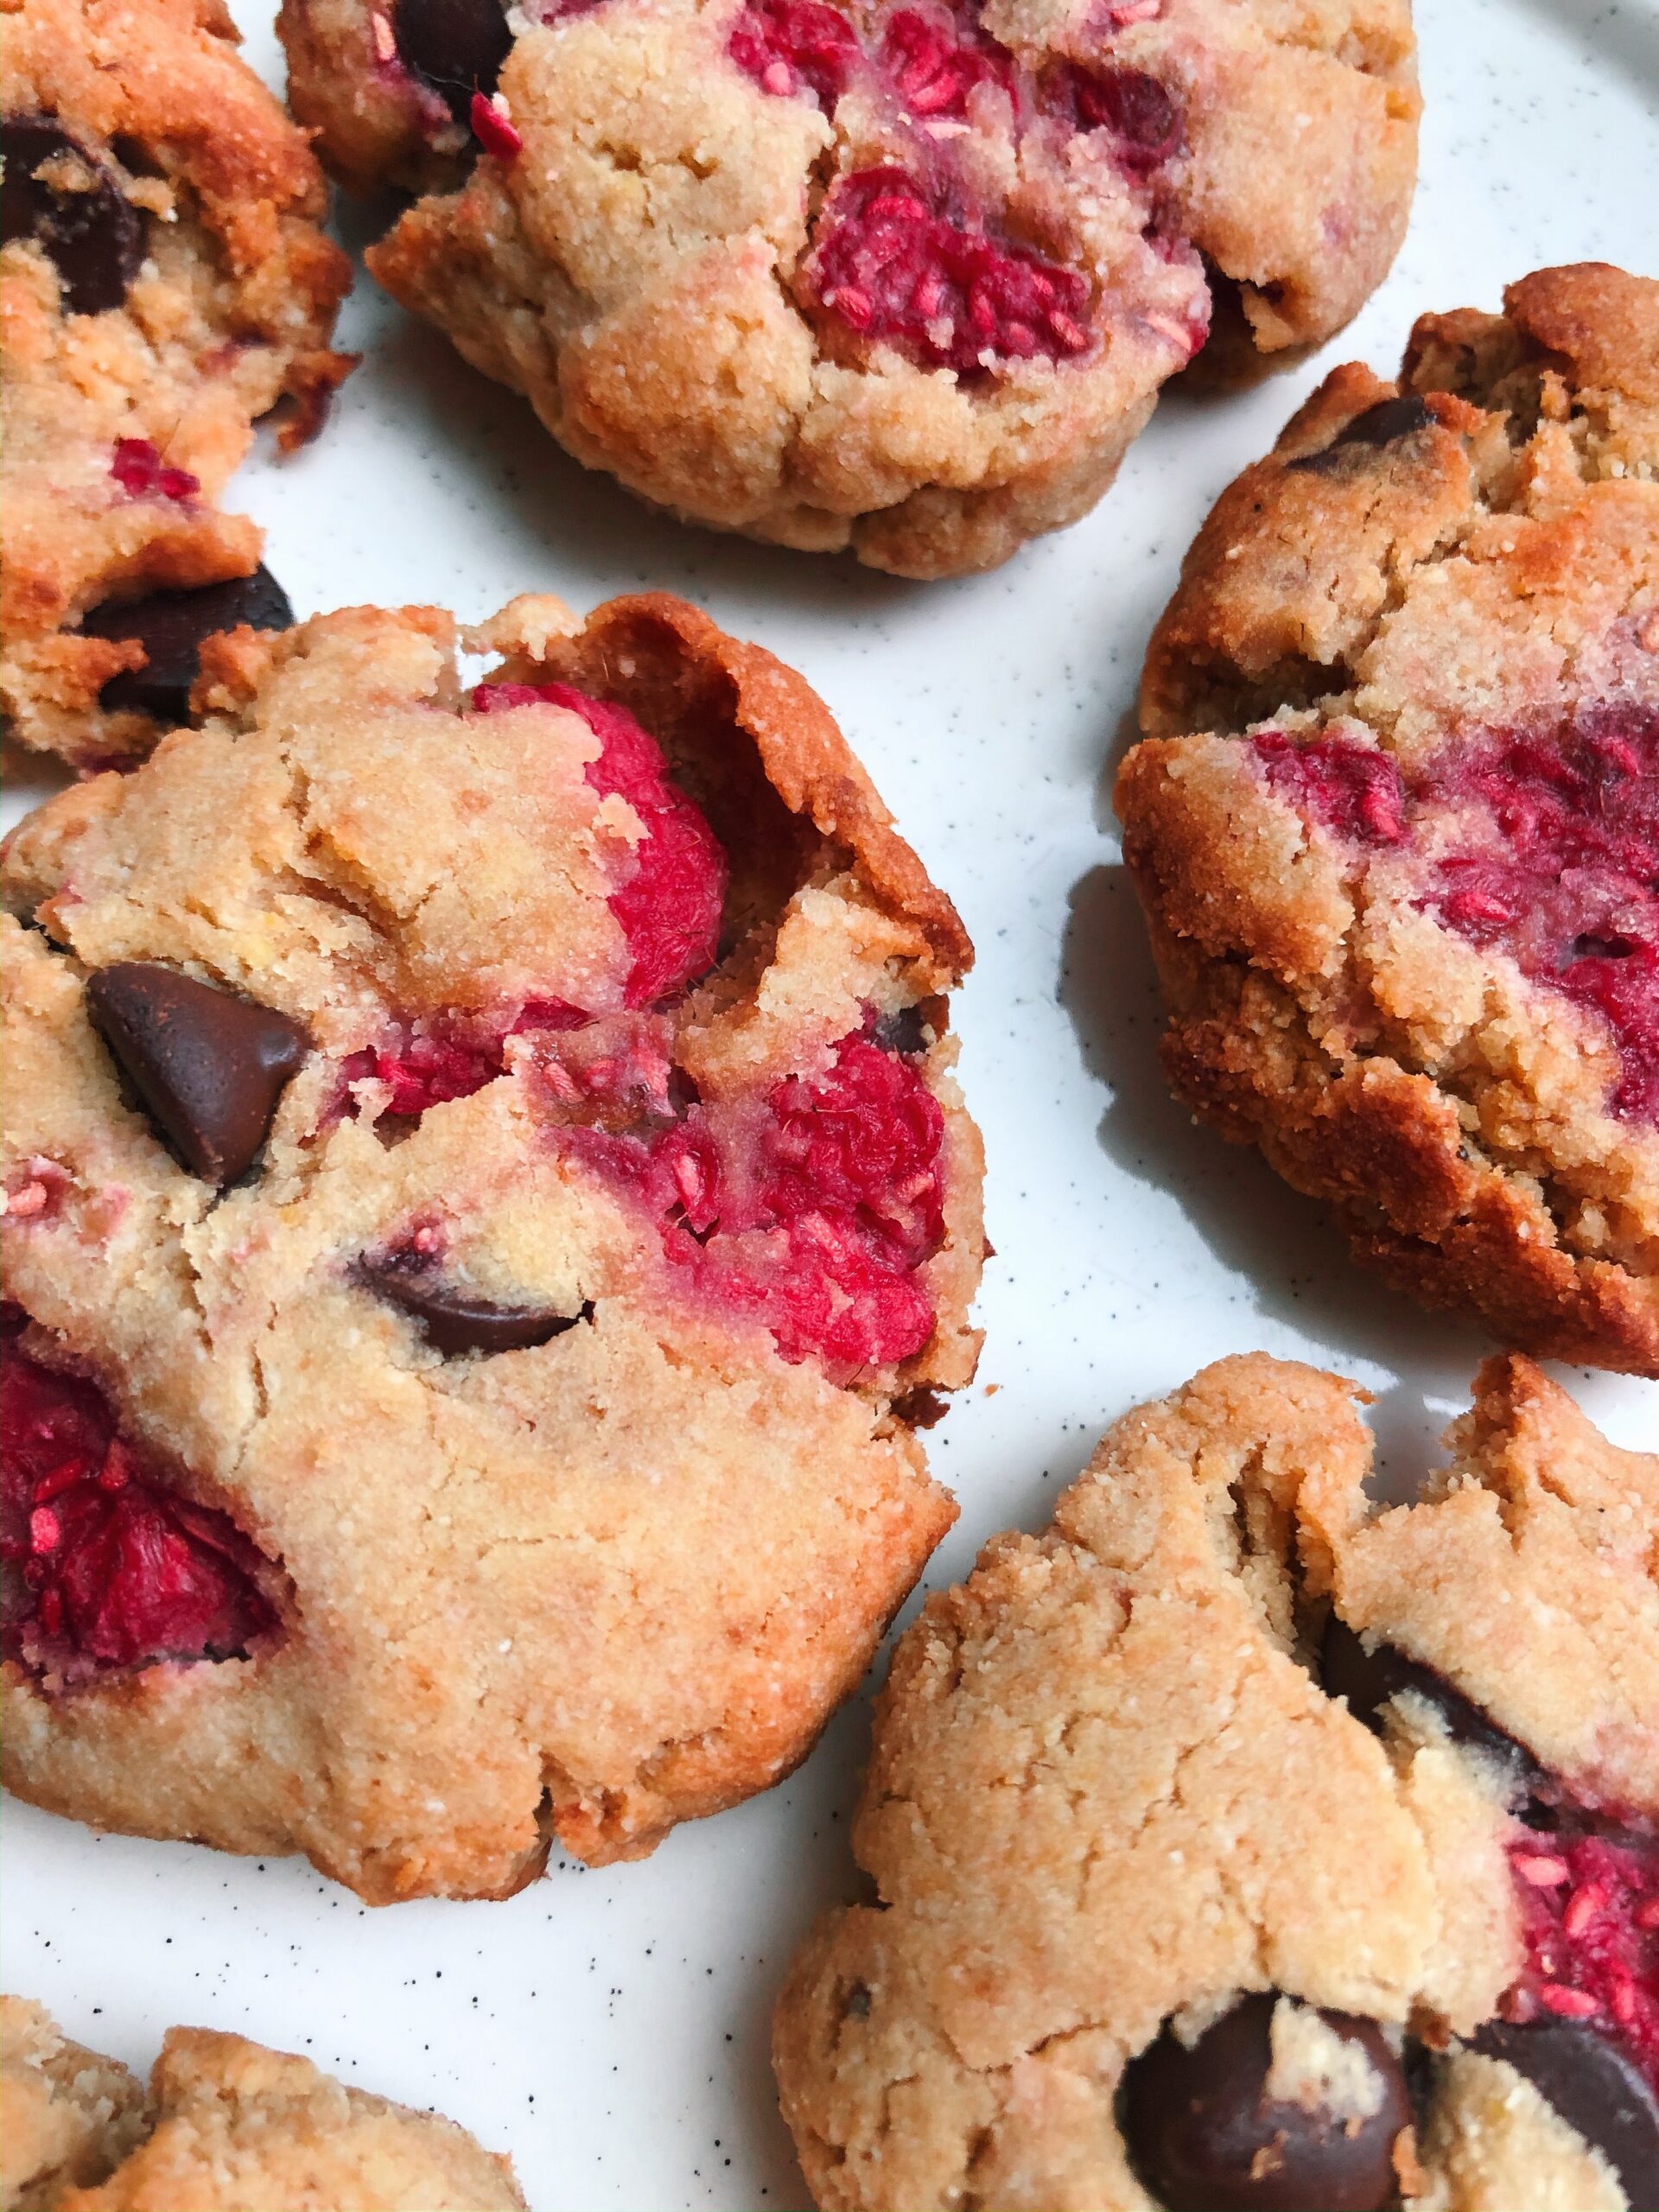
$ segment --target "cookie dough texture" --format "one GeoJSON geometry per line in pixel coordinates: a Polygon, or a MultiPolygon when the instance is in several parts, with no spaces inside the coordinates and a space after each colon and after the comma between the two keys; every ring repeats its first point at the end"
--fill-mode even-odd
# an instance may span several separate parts
{"type": "MultiPolygon", "coordinates": [[[[773,2047],[784,2108],[816,2202],[828,2212],[975,2206],[1022,2212],[1154,2212],[1113,2119],[1123,2067],[1173,2018],[1198,2030],[1243,1993],[1268,1989],[1451,2043],[1491,2015],[1521,1955],[1502,1839],[1510,1819],[1492,1768],[1413,1707],[1383,1742],[1319,1687],[1310,1641],[1327,1610],[1434,1668],[1573,1781],[1615,1773],[1630,1806],[1659,1808],[1658,1459],[1609,1447],[1565,1395],[1522,1357],[1490,1362],[1423,1503],[1378,1512],[1363,1494],[1371,1450],[1349,1384],[1320,1371],[1255,1356],[1226,1360],[1113,1428],[1042,1535],[993,1538],[966,1584],[932,1597],[896,1649],[852,1840],[873,1900],[830,1912],[798,1956],[778,2005],[773,2047]]],[[[1624,2204],[1612,2174],[1513,2069],[1465,2056],[1438,2073],[1411,2186],[1444,2212],[1624,2204]]]]}
{"type": "Polygon", "coordinates": [[[217,503],[251,441],[253,422],[285,400],[284,445],[309,436],[352,360],[328,346],[336,309],[351,281],[346,257],[321,234],[326,184],[304,136],[235,52],[235,29],[218,0],[8,0],[0,14],[0,113],[54,121],[98,165],[91,181],[137,213],[143,239],[124,298],[98,312],[72,312],[60,270],[35,237],[12,238],[0,251],[0,337],[7,429],[0,493],[7,517],[0,573],[0,702],[16,738],[85,764],[147,749],[156,730],[143,713],[100,709],[100,688],[143,656],[130,642],[81,634],[80,619],[101,603],[251,575],[258,562],[260,531],[217,503]],[[149,468],[130,467],[126,484],[115,473],[118,445],[148,448],[149,468]]]}
{"type": "Polygon", "coordinates": [[[507,1039],[504,1071],[471,1093],[381,1126],[389,1091],[356,1057],[412,1011],[592,995],[626,963],[594,857],[638,822],[582,780],[593,734],[562,708],[458,717],[451,621],[433,609],[356,610],[210,647],[211,715],[168,738],[136,775],[99,777],[49,803],[13,835],[4,867],[7,927],[6,1169],[51,1201],[3,1224],[9,1294],[105,1389],[128,1432],[283,1566],[276,1648],[221,1664],[156,1665],[64,1693],[7,1668],[6,1781],[30,1800],[104,1825],[255,1853],[299,1850],[368,1898],[507,1893],[540,1871],[550,1843],[594,1863],[644,1853],[672,1826],[768,1787],[804,1756],[955,1516],[912,1432],[934,1392],[969,1378],[978,1348],[968,1316],[982,1258],[980,1141],[956,1088],[942,997],[972,957],[961,925],[892,822],[824,707],[794,673],[673,599],[613,601],[581,626],[556,601],[522,600],[471,639],[518,682],[565,682],[635,713],[704,807],[733,868],[720,964],[675,1007],[572,1033],[692,1079],[705,1102],[821,1071],[872,1013],[920,1007],[927,1039],[912,1061],[942,1111],[943,1242],[919,1271],[937,1321],[915,1356],[848,1377],[779,1356],[758,1319],[698,1302],[665,1263],[654,1223],[564,1141],[579,1084],[507,1039]],[[88,970],[129,959],[162,961],[304,1020],[315,1050],[283,1094],[261,1170],[222,1196],[179,1166],[124,1098],[84,1001],[88,970]],[[444,1360],[359,1264],[433,1223],[471,1294],[587,1318],[535,1349],[444,1360]]]}
{"type": "Polygon", "coordinates": [[[1269,727],[1299,746],[1331,741],[1420,788],[1495,732],[1549,733],[1621,715],[1652,734],[1659,701],[1659,284],[1594,264],[1538,271],[1510,288],[1501,316],[1466,311],[1421,319],[1395,385],[1354,364],[1335,371],[1287,426],[1274,450],[1224,493],[1192,547],[1147,657],[1140,705],[1146,741],[1127,756],[1116,785],[1126,858],[1147,911],[1169,1012],[1163,1062],[1180,1099],[1230,1139],[1255,1144],[1287,1181],[1330,1204],[1359,1259],[1431,1305],[1474,1311],[1505,1342],[1553,1357],[1659,1375],[1659,1134],[1650,1116],[1615,1111],[1618,1046],[1602,1015],[1524,974],[1505,949],[1439,925],[1421,874],[1458,832],[1446,809],[1400,842],[1338,838],[1271,786],[1243,734],[1269,727]]]}
{"type": "Polygon", "coordinates": [[[1318,343],[1347,321],[1384,275],[1402,237],[1414,177],[1417,101],[1413,34],[1405,0],[1286,10],[1253,0],[1174,0],[1106,8],[994,0],[979,13],[857,4],[842,10],[865,54],[836,94],[802,82],[810,61],[741,67],[733,40],[794,52],[823,33],[793,0],[613,0],[543,19],[518,10],[498,96],[523,147],[461,172],[449,110],[397,61],[396,10],[378,0],[284,0],[294,107],[348,184],[393,178],[431,188],[367,256],[372,273],[397,298],[442,328],[472,364],[523,394],[574,457],[684,518],[924,578],[994,567],[1032,536],[1075,521],[1103,494],[1164,384],[1204,340],[1212,305],[1249,354],[1318,343]],[[1065,284],[1081,277],[1081,327],[1053,359],[1017,329],[964,373],[928,355],[923,328],[936,310],[920,260],[903,287],[918,302],[911,332],[866,337],[817,292],[812,254],[838,219],[836,181],[880,168],[943,194],[950,226],[1041,253],[1065,284]],[[1144,86],[1173,118],[1164,144],[1124,147],[1071,105],[1077,69],[1144,86]],[[896,61],[891,40],[909,34],[941,60],[896,61]],[[969,91],[948,89],[961,52],[981,74],[969,91]]]}
{"type": "Polygon", "coordinates": [[[493,2156],[455,2124],[340,2084],[302,2057],[271,2051],[237,2036],[183,2027],[168,2031],[146,2091],[126,2069],[66,2040],[38,2004],[0,1997],[0,2104],[6,2135],[0,2158],[0,2202],[7,2212],[508,2212],[524,2207],[508,2159],[493,2156]]]}

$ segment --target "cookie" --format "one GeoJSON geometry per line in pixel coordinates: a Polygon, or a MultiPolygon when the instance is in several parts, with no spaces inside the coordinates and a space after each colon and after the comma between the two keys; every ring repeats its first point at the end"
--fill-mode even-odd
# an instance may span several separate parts
{"type": "Polygon", "coordinates": [[[523,2212],[509,2159],[491,2155],[456,2124],[339,2083],[303,2057],[272,2051],[235,2035],[182,2027],[168,2031],[147,2094],[128,2069],[65,2039],[42,2007],[22,1999],[0,1997],[0,2099],[5,2120],[0,2194],[6,2212],[523,2212]]]}
{"type": "Polygon", "coordinates": [[[580,626],[556,600],[522,599],[467,641],[503,664],[463,693],[447,615],[363,608],[208,645],[201,726],[169,734],[138,771],[87,780],[28,817],[6,849],[5,1284],[3,1487],[4,1777],[28,1799],[104,1826],[261,1853],[299,1850],[366,1898],[508,1893],[540,1870],[550,1844],[594,1864],[644,1853],[671,1826],[767,1788],[804,1756],[955,1516],[915,1435],[973,1370],[979,1341],[967,1318],[982,1256],[980,1144],[954,1082],[945,999],[972,950],[819,701],[797,675],[671,598],[613,601],[580,626]]]}
{"type": "Polygon", "coordinates": [[[366,257],[395,297],[443,329],[471,364],[524,395],[570,454],[683,518],[923,578],[994,567],[1033,535],[1073,522],[1100,498],[1166,381],[1204,345],[1217,297],[1253,355],[1317,342],[1346,322],[1383,275],[1400,241],[1414,181],[1418,100],[1407,0],[1287,16],[1260,0],[1124,0],[1104,8],[1026,0],[613,0],[502,15],[498,0],[283,0],[292,103],[344,180],[359,189],[389,176],[429,190],[366,257]]]}
{"type": "Polygon", "coordinates": [[[1587,264],[1536,272],[1510,289],[1501,317],[1469,311],[1420,321],[1395,385],[1356,365],[1338,369],[1289,424],[1274,451],[1225,492],[1193,546],[1145,664],[1140,744],[1117,780],[1125,855],[1147,912],[1170,1014],[1163,1059],[1180,1099],[1231,1140],[1255,1144],[1287,1181],[1330,1204],[1360,1259],[1429,1304],[1474,1313],[1505,1342],[1535,1353],[1659,1376],[1659,283],[1587,264]]]}
{"type": "Polygon", "coordinates": [[[1522,1357],[1490,1362],[1421,1503],[1381,1510],[1364,1494],[1371,1448],[1349,1383],[1255,1355],[1224,1362],[1113,1428],[1042,1535],[994,1538],[966,1584],[932,1598],[895,1650],[853,1841],[872,1899],[831,1913],[810,1936],[779,1999],[773,2044],[784,2108],[817,2202],[823,2208],[992,2208],[1014,2212],[1605,2212],[1652,2205],[1659,2147],[1659,1459],[1617,1450],[1522,1357]]]}
{"type": "Polygon", "coordinates": [[[89,766],[139,753],[184,715],[202,639],[242,622],[279,628],[293,619],[279,585],[259,567],[260,531],[216,504],[251,441],[253,421],[285,404],[281,443],[290,448],[311,435],[352,359],[328,348],[336,309],[351,281],[346,257],[321,233],[325,184],[305,137],[234,51],[236,32],[217,0],[5,0],[0,61],[0,325],[8,429],[0,486],[7,520],[0,576],[0,705],[16,739],[89,766]]]}

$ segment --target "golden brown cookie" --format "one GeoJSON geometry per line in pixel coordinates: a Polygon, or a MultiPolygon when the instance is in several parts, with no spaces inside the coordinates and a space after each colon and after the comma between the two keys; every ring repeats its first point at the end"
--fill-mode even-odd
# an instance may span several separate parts
{"type": "Polygon", "coordinates": [[[1510,288],[1502,317],[1465,312],[1420,321],[1396,386],[1355,365],[1336,371],[1288,426],[1274,451],[1225,492],[1191,551],[1145,665],[1140,744],[1117,781],[1126,856],[1148,912],[1170,1013],[1164,1064],[1182,1100],[1230,1138],[1256,1144],[1289,1182],[1331,1204],[1360,1258],[1431,1304],[1473,1311],[1503,1340],[1537,1353],[1659,1376],[1659,285],[1598,264],[1538,272],[1510,288]]]}
{"type": "Polygon", "coordinates": [[[151,2075],[149,2097],[127,2069],[65,2040],[41,2005],[0,1997],[0,2104],[6,2121],[0,2200],[5,2212],[523,2212],[510,2161],[489,2153],[456,2124],[340,2084],[302,2057],[271,2051],[237,2036],[180,2027],[168,2031],[151,2075]]]}
{"type": "Polygon", "coordinates": [[[538,1872],[551,1841],[594,1863],[643,1853],[671,1826],[766,1788],[805,1754],[955,1515],[913,1433],[973,1371],[979,1340],[967,1317],[982,1259],[980,1142],[956,1087],[945,1002],[972,950],[819,702],[798,676],[674,599],[613,601],[581,625],[555,600],[522,599],[469,639],[504,662],[463,696],[446,615],[362,608],[209,646],[201,727],[172,734],[137,772],[90,780],[29,817],[5,854],[7,1021],[4,1413],[6,1779],[23,1796],[99,1824],[258,1853],[297,1849],[369,1898],[505,1893],[538,1872]]]}
{"type": "Polygon", "coordinates": [[[244,621],[270,629],[292,620],[280,588],[258,565],[260,532],[217,502],[251,442],[253,422],[285,401],[284,445],[308,437],[352,362],[327,345],[350,265],[319,229],[326,188],[305,137],[235,52],[235,32],[219,0],[5,0],[0,13],[0,338],[7,429],[0,493],[6,515],[0,579],[0,705],[16,737],[87,766],[147,750],[159,729],[181,721],[203,637],[244,621]]]}
{"type": "Polygon", "coordinates": [[[393,178],[429,190],[367,257],[380,283],[445,331],[472,364],[529,397],[546,427],[575,457],[685,518],[925,578],[994,567],[1033,535],[1077,519],[1103,493],[1163,385],[1205,343],[1217,294],[1249,352],[1314,343],[1345,322],[1382,276],[1401,238],[1414,177],[1417,96],[1407,0],[1287,12],[1261,0],[1120,0],[1107,6],[1039,0],[615,0],[507,12],[495,0],[284,0],[294,108],[348,184],[393,178]]]}
{"type": "Polygon", "coordinates": [[[1042,1535],[994,1538],[966,1585],[932,1597],[896,1649],[853,1838],[871,1901],[833,1911],[808,1939],[779,2002],[773,2045],[785,2112],[817,2202],[828,2212],[1616,2212],[1648,2204],[1659,2145],[1659,1458],[1618,1451],[1524,1358],[1490,1362],[1422,1503],[1379,1510],[1364,1494],[1371,1447],[1347,1382],[1257,1355],[1224,1362],[1116,1426],[1042,1535]]]}

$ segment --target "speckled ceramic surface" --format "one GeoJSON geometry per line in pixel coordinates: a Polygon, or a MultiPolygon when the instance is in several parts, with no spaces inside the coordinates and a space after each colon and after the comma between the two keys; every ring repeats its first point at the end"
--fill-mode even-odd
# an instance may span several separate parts
{"type": "MultiPolygon", "coordinates": [[[[1330,365],[1357,355],[1388,372],[1420,309],[1496,302],[1506,278],[1547,262],[1599,257],[1659,271],[1659,6],[1655,0],[1421,0],[1424,173],[1409,238],[1389,283],[1335,346],[1239,401],[1168,399],[1097,513],[988,578],[929,588],[676,528],[563,458],[517,404],[360,283],[341,335],[368,354],[321,442],[295,463],[251,465],[236,494],[270,530],[268,559],[303,613],[351,601],[436,601],[477,618],[521,589],[554,589],[580,606],[648,583],[683,592],[798,665],[821,690],[977,939],[981,965],[959,1005],[965,1082],[988,1139],[992,1262],[981,1309],[988,1336],[979,1384],[931,1436],[936,1466],[960,1495],[963,1516],[929,1580],[952,1579],[994,1529],[1040,1522],[1109,1418],[1224,1352],[1254,1347],[1321,1360],[1367,1382],[1393,1484],[1408,1488],[1486,1346],[1476,1333],[1422,1313],[1352,1270],[1337,1238],[1260,1163],[1188,1127],[1159,1079],[1152,969],[1103,796],[1124,740],[1142,643],[1209,502],[1330,365]]],[[[11,1802],[5,1807],[3,1983],[49,2003],[70,2034],[138,2063],[175,2020],[239,2029],[415,2105],[436,2105],[512,2156],[536,2212],[804,2206],[766,2065],[766,2012],[786,1955],[811,1916],[847,1879],[843,1827],[868,1725],[861,1702],[842,1714],[803,1773],[766,1801],[675,1834],[650,1862],[596,1873],[562,1866],[510,1904],[364,1909],[296,1861],[258,1864],[88,1833],[11,1802]]],[[[1659,1385],[1568,1375],[1583,1404],[1620,1441],[1659,1442],[1659,1385]]],[[[265,0],[241,0],[251,58],[280,81],[265,0]]],[[[7,820],[47,785],[28,768],[13,772],[7,820]]],[[[348,209],[348,244],[372,233],[348,209]]]]}

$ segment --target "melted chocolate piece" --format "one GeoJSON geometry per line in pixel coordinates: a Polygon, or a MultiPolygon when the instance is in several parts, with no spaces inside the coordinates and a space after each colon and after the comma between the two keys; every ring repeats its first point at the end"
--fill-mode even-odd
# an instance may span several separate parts
{"type": "Polygon", "coordinates": [[[928,1045],[925,1020],[920,1005],[911,1005],[879,1017],[874,1025],[873,1034],[874,1041],[883,1049],[902,1057],[919,1054],[926,1051],[928,1045]]]}
{"type": "Polygon", "coordinates": [[[1435,419],[1424,400],[1414,393],[1380,402],[1352,419],[1328,448],[1289,461],[1289,472],[1335,474],[1361,449],[1380,450],[1429,426],[1435,419]]]}
{"type": "Polygon", "coordinates": [[[111,167],[47,115],[7,117],[0,126],[0,155],[3,155],[3,177],[0,179],[0,244],[27,238],[37,242],[58,270],[64,312],[90,315],[121,306],[144,259],[146,239],[143,213],[125,198],[111,167]],[[89,190],[62,190],[36,174],[45,163],[64,157],[91,179],[89,190]]]}
{"type": "Polygon", "coordinates": [[[286,1015],[156,963],[129,961],[99,970],[88,981],[86,997],[90,1017],[158,1131],[193,1173],[221,1187],[245,1173],[265,1141],[282,1090],[304,1059],[310,1040],[303,1027],[286,1015]]]}
{"type": "Polygon", "coordinates": [[[491,1354],[540,1345],[593,1317],[593,1304],[586,1301],[574,1316],[534,1306],[497,1305],[423,1276],[394,1259],[379,1262],[364,1262],[359,1271],[364,1281],[379,1295],[400,1307],[421,1325],[427,1342],[445,1357],[475,1351],[491,1354]]]}
{"type": "Polygon", "coordinates": [[[155,593],[139,600],[104,603],[83,618],[82,633],[115,640],[137,639],[147,655],[144,667],[120,672],[103,686],[99,702],[109,710],[137,709],[170,727],[189,719],[189,692],[200,671],[201,646],[208,637],[245,625],[262,632],[285,629],[293,624],[293,609],[281,585],[263,565],[251,575],[191,589],[155,593]]]}
{"type": "Polygon", "coordinates": [[[1633,2205],[1650,2201],[1659,2180],[1659,2101],[1637,2066],[1615,2044],[1586,2024],[1553,2018],[1522,2025],[1492,2021],[1476,2032],[1472,2046],[1484,2055],[1506,2062],[1535,2086],[1550,2107],[1607,2159],[1633,2205]]]}
{"type": "Polygon", "coordinates": [[[1391,2153],[1395,2139],[1412,2121],[1411,2107],[1401,2064],[1375,2022],[1321,2008],[1318,2016],[1329,2029],[1363,2049],[1381,2082],[1381,2101],[1375,2115],[1358,2120],[1264,2094],[1271,2062],[1270,2026],[1278,1998],[1268,1993],[1244,1997],[1188,2048],[1168,2029],[1124,2071],[1120,2107],[1123,2135],[1143,2182],[1167,2212],[1382,2212],[1396,2199],[1398,2183],[1391,2153]]]}
{"type": "Polygon", "coordinates": [[[467,122],[474,92],[493,93],[512,42],[502,0],[397,0],[394,21],[397,51],[404,66],[440,93],[458,121],[467,122]]]}
{"type": "Polygon", "coordinates": [[[1381,1708],[1397,1694],[1409,1694],[1421,1698],[1436,1710],[1449,1739],[1496,1758],[1509,1768],[1516,1783],[1531,1789],[1546,1779],[1529,1751],[1436,1671],[1382,1641],[1368,1650],[1360,1635],[1332,1612],[1327,1621],[1320,1645],[1319,1670],[1322,1685],[1329,1696],[1346,1698],[1351,1713],[1376,1732],[1382,1733],[1381,1708]]]}

